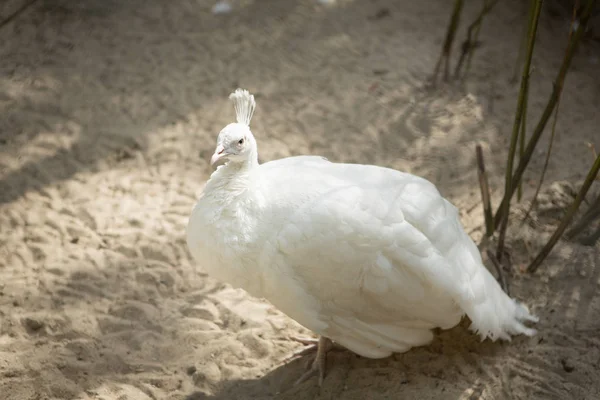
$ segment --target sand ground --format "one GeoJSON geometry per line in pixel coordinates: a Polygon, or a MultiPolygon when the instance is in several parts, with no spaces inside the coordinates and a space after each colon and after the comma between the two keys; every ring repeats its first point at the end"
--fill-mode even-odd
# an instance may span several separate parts
{"type": "MultiPolygon", "coordinates": [[[[460,209],[464,224],[476,241],[481,237],[482,214],[474,157],[474,143],[482,142],[497,205],[518,85],[510,84],[526,1],[502,1],[486,21],[469,79],[430,91],[423,88],[439,53],[451,6],[450,0],[339,0],[326,7],[313,0],[250,0],[233,2],[232,14],[211,15],[212,1],[37,0],[0,30],[0,399],[191,399],[600,399],[600,249],[563,241],[535,276],[518,272],[552,231],[593,159],[587,141],[600,148],[600,45],[591,38],[579,51],[565,87],[554,150],[547,176],[548,187],[532,224],[511,231],[509,243],[515,265],[509,279],[513,296],[525,301],[540,317],[538,337],[518,338],[509,343],[480,343],[463,325],[441,333],[430,346],[382,360],[366,360],[348,353],[333,353],[325,385],[319,390],[314,380],[290,388],[303,369],[301,360],[281,367],[277,361],[298,345],[286,339],[304,330],[265,302],[212,280],[191,262],[183,237],[188,215],[210,171],[208,163],[219,130],[234,119],[227,95],[239,85],[256,93],[258,107],[253,123],[262,161],[298,154],[321,154],[335,161],[372,163],[408,171],[431,179],[460,209]]],[[[564,52],[568,19],[547,9],[543,13],[532,78],[530,111],[539,116],[564,52]]],[[[524,191],[530,195],[544,161],[543,149],[535,154],[524,191]]],[[[3,19],[29,1],[13,0],[0,4],[3,19]]],[[[468,1],[465,20],[470,22],[481,4],[468,1]]],[[[537,118],[529,117],[530,131],[537,118]]]]}

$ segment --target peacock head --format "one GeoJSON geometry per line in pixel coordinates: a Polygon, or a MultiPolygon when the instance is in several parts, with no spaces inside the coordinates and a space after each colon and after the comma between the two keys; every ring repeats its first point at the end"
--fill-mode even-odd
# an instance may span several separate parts
{"type": "Polygon", "coordinates": [[[237,122],[228,125],[222,129],[217,138],[217,145],[214,153],[211,158],[210,164],[214,167],[218,164],[225,163],[257,163],[257,145],[249,126],[256,104],[253,96],[246,90],[238,89],[230,95],[230,99],[234,101],[237,122]]]}

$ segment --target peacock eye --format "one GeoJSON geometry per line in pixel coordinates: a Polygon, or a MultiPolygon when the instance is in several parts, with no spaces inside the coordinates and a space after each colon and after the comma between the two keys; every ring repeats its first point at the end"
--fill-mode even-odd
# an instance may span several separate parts
{"type": "Polygon", "coordinates": [[[238,143],[240,145],[242,145],[244,142],[244,138],[243,138],[239,140],[238,143]]]}

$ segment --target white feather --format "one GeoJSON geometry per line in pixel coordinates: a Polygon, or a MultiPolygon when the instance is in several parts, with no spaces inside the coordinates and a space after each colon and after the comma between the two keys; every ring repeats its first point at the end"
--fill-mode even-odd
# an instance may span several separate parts
{"type": "Polygon", "coordinates": [[[255,101],[254,96],[250,94],[247,90],[237,89],[236,91],[230,94],[229,98],[234,102],[234,106],[236,114],[236,118],[237,122],[244,125],[249,126],[255,109],[255,101]]]}

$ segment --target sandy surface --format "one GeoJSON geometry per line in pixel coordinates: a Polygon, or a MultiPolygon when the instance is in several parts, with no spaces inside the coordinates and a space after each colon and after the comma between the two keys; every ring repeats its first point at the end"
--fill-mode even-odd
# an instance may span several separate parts
{"type": "MultiPolygon", "coordinates": [[[[537,338],[517,338],[511,343],[481,343],[462,325],[439,335],[432,345],[384,360],[366,360],[345,352],[331,355],[329,372],[322,390],[312,380],[295,388],[289,385],[304,371],[301,360],[282,367],[277,362],[297,345],[286,338],[304,330],[267,304],[210,279],[190,261],[183,234],[192,205],[210,171],[207,164],[219,130],[234,119],[227,95],[239,85],[257,94],[258,107],[253,124],[262,161],[297,154],[321,154],[333,160],[381,164],[419,174],[433,181],[461,210],[465,226],[477,241],[481,236],[481,207],[474,164],[474,144],[482,141],[497,204],[518,86],[510,84],[525,2],[503,1],[486,23],[470,77],[462,85],[441,85],[435,92],[421,89],[436,60],[447,24],[450,0],[339,0],[327,8],[312,0],[235,1],[233,14],[212,16],[212,1],[95,1],[39,0],[0,30],[0,398],[8,399],[370,399],[600,399],[600,258],[598,248],[563,242],[534,277],[517,271],[547,238],[572,197],[557,184],[543,198],[534,223],[509,236],[515,267],[510,279],[512,294],[528,303],[541,319],[537,338]]],[[[547,182],[568,181],[576,186],[593,160],[586,141],[600,146],[600,115],[599,44],[591,40],[579,51],[566,85],[547,182]]],[[[567,22],[544,12],[535,60],[530,107],[535,116],[541,111],[564,50],[567,22]]],[[[537,179],[545,154],[536,153],[527,181],[537,179]]],[[[27,1],[7,1],[0,8],[3,19],[27,1]]],[[[480,2],[475,2],[464,21],[470,21],[480,2]]]]}

